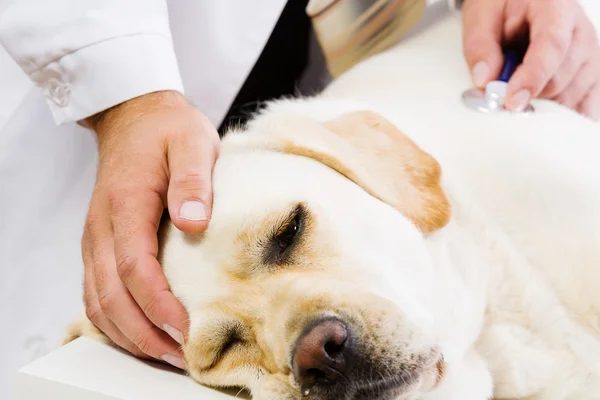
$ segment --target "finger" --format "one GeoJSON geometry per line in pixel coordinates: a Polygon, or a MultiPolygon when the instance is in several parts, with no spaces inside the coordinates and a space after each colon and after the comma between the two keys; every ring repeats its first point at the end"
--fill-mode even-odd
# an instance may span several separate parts
{"type": "Polygon", "coordinates": [[[583,64],[589,56],[586,52],[589,52],[589,46],[584,42],[584,38],[581,29],[576,28],[573,35],[573,39],[566,56],[563,62],[557,71],[539,95],[540,98],[553,98],[559,95],[572,83],[583,64]]]}
{"type": "Polygon", "coordinates": [[[507,92],[507,108],[511,110],[521,110],[527,106],[532,98],[537,97],[555,74],[563,62],[572,41],[574,28],[574,19],[567,4],[562,2],[552,2],[552,7],[542,2],[532,2],[536,7],[528,8],[528,20],[530,24],[530,44],[522,63],[517,69],[509,82],[507,92]]]}
{"type": "Polygon", "coordinates": [[[86,270],[86,276],[89,275],[86,279],[84,286],[84,296],[86,315],[91,322],[118,346],[140,358],[147,359],[150,358],[138,348],[135,344],[125,337],[113,323],[104,315],[98,302],[95,286],[93,282],[93,270],[88,272],[86,270]]]}
{"type": "Polygon", "coordinates": [[[597,82],[592,88],[588,94],[584,99],[577,107],[577,111],[582,114],[596,121],[600,120],[600,83],[597,82]]]}
{"type": "Polygon", "coordinates": [[[598,69],[600,64],[599,57],[595,57],[595,58],[586,62],[580,69],[572,82],[561,94],[554,98],[554,100],[567,107],[575,110],[577,107],[590,93],[593,87],[597,83],[599,76],[598,69]]]}
{"type": "Polygon", "coordinates": [[[156,193],[143,191],[134,187],[128,191],[124,191],[114,195],[116,199],[112,201],[114,239],[115,243],[115,255],[118,275],[121,281],[149,320],[156,326],[162,329],[181,345],[185,342],[183,332],[187,332],[187,314],[183,306],[170,291],[169,285],[163,271],[156,258],[158,251],[157,231],[163,209],[163,205],[160,195],[156,193]]]}
{"type": "Polygon", "coordinates": [[[463,7],[463,52],[471,73],[474,84],[478,87],[482,87],[490,81],[496,79],[500,73],[503,63],[503,55],[501,45],[503,26],[503,2],[497,1],[471,1],[465,3],[463,7]]]}
{"type": "Polygon", "coordinates": [[[153,358],[163,360],[181,368],[184,366],[181,356],[179,346],[164,332],[151,323],[131,296],[117,275],[111,232],[105,226],[91,234],[94,280],[98,298],[98,303],[103,313],[118,329],[126,338],[132,342],[144,353],[153,358]]]}
{"type": "Polygon", "coordinates": [[[504,14],[503,37],[506,42],[513,43],[521,39],[527,38],[528,28],[527,18],[528,2],[524,1],[510,1],[505,4],[504,14]]]}
{"type": "Polygon", "coordinates": [[[125,337],[118,329],[103,313],[98,302],[98,298],[94,281],[93,262],[90,247],[90,235],[87,226],[83,233],[81,246],[82,250],[82,257],[84,264],[84,300],[86,315],[91,322],[118,346],[141,358],[149,358],[136,345],[125,337]]]}
{"type": "Polygon", "coordinates": [[[171,219],[177,228],[188,233],[199,233],[205,230],[210,219],[212,204],[212,170],[218,153],[218,134],[210,122],[204,117],[198,117],[198,125],[190,127],[190,131],[172,139],[168,146],[168,154],[170,177],[168,193],[168,206],[171,219]]]}
{"type": "Polygon", "coordinates": [[[183,369],[184,365],[181,356],[181,352],[177,344],[164,332],[156,327],[148,320],[119,279],[113,268],[103,268],[112,261],[109,257],[103,260],[94,260],[94,272],[99,304],[103,313],[124,335],[127,339],[131,341],[144,353],[156,359],[161,359],[183,369]]]}

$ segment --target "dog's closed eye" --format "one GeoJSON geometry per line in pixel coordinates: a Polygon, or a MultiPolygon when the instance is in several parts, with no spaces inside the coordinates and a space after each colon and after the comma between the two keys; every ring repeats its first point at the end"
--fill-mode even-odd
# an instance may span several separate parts
{"type": "Polygon", "coordinates": [[[205,338],[203,343],[213,345],[205,349],[211,354],[210,356],[212,360],[210,363],[209,368],[213,367],[216,365],[229,354],[245,344],[244,332],[244,328],[241,322],[237,321],[230,321],[226,322],[222,322],[216,327],[210,330],[210,335],[205,338]]]}
{"type": "Polygon", "coordinates": [[[238,326],[234,325],[234,326],[229,327],[223,336],[221,343],[222,343],[218,351],[218,359],[224,356],[230,351],[237,346],[243,343],[243,339],[240,330],[238,326]]]}
{"type": "Polygon", "coordinates": [[[295,246],[303,231],[306,214],[306,211],[303,205],[297,205],[294,209],[273,234],[268,243],[265,260],[267,264],[274,264],[278,265],[285,264],[291,252],[295,246]]]}

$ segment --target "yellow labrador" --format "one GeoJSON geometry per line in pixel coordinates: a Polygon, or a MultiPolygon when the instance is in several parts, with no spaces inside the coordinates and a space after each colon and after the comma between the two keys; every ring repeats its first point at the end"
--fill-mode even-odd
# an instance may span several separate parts
{"type": "MultiPolygon", "coordinates": [[[[533,115],[475,113],[460,104],[460,92],[471,85],[460,56],[460,16],[453,15],[426,33],[357,66],[316,97],[274,102],[242,132],[231,132],[222,142],[222,152],[214,171],[214,212],[208,231],[202,235],[188,237],[167,223],[163,225],[161,261],[173,291],[188,309],[192,325],[184,350],[191,377],[208,386],[246,386],[256,399],[367,400],[485,400],[489,399],[576,400],[600,399],[600,126],[552,102],[536,102],[533,115]]],[[[91,326],[79,324],[77,334],[96,335],[91,326]]]]}

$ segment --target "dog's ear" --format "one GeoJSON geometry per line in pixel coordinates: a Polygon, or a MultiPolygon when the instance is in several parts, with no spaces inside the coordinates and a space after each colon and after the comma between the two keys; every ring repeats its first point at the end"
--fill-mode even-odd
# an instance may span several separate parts
{"type": "Polygon", "coordinates": [[[441,169],[436,160],[421,149],[395,126],[379,114],[369,111],[360,111],[342,115],[335,119],[324,122],[316,129],[298,121],[293,128],[277,132],[279,151],[312,158],[328,166],[353,181],[370,194],[392,206],[408,218],[424,233],[434,232],[447,224],[450,217],[451,207],[441,187],[441,169]]]}

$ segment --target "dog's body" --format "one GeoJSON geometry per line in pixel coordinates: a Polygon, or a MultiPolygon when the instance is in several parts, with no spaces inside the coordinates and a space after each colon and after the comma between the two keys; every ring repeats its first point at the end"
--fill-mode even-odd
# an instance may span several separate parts
{"type": "MultiPolygon", "coordinates": [[[[485,115],[475,113],[462,105],[458,94],[470,83],[462,62],[455,62],[460,51],[458,20],[450,19],[427,34],[433,38],[420,38],[364,64],[329,87],[323,97],[359,103],[335,110],[310,100],[297,112],[326,119],[354,109],[369,109],[384,115],[441,164],[444,177],[444,189],[452,203],[454,227],[448,226],[441,240],[459,253],[453,261],[446,260],[463,278],[454,289],[456,297],[448,311],[450,329],[456,332],[450,347],[460,343],[464,352],[471,347],[483,359],[493,378],[495,399],[600,399],[600,225],[600,158],[597,153],[600,142],[600,127],[554,103],[537,103],[537,113],[531,116],[485,115]],[[459,315],[471,315],[465,325],[456,324],[459,315]],[[393,82],[395,67],[403,72],[393,82]],[[431,49],[423,51],[423,42],[431,43],[431,49]]],[[[448,392],[434,399],[485,399],[484,395],[469,390],[484,382],[465,374],[459,386],[468,390],[457,397],[448,392]]],[[[453,279],[443,281],[450,286],[453,279]]]]}
{"type": "Polygon", "coordinates": [[[460,93],[471,84],[460,55],[460,20],[454,15],[422,35],[365,62],[338,79],[318,97],[277,102],[252,121],[246,133],[226,136],[214,174],[215,205],[211,225],[204,236],[189,238],[170,226],[165,236],[162,263],[174,293],[181,298],[191,317],[190,339],[184,349],[192,377],[210,386],[247,386],[257,399],[371,399],[482,400],[493,399],[562,400],[600,399],[600,157],[600,126],[551,102],[537,102],[534,115],[486,115],[473,112],[460,104],[460,93]],[[342,355],[348,388],[307,378],[302,339],[324,318],[343,325],[343,337],[354,349],[342,355]],[[286,235],[292,222],[303,235],[287,253],[286,235]],[[416,145],[402,138],[396,129],[404,131],[416,145]],[[276,237],[274,251],[269,238],[276,237]]]}

